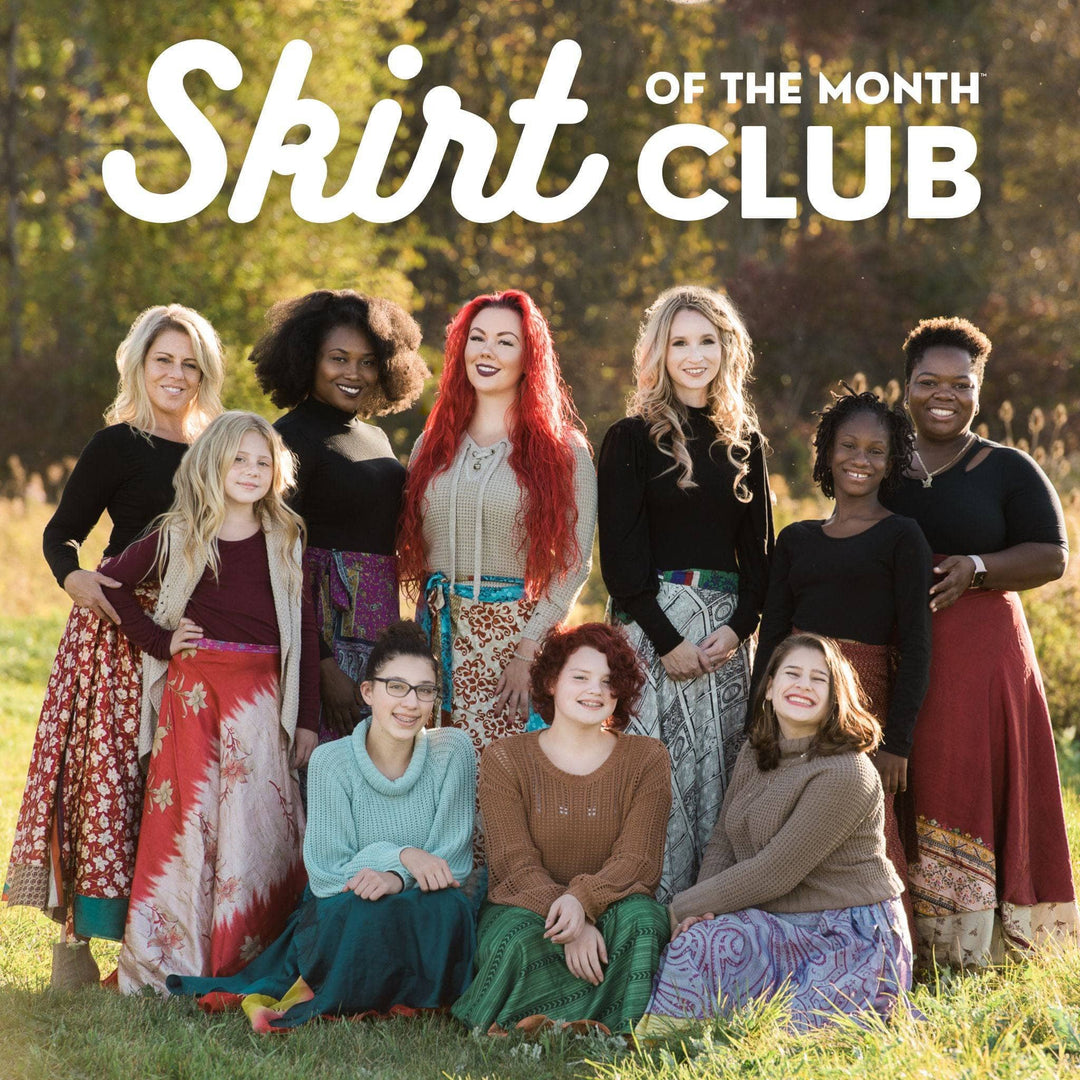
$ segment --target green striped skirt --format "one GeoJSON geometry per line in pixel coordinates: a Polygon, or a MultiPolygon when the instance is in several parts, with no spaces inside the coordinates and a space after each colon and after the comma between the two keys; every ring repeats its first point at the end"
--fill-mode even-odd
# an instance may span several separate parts
{"type": "Polygon", "coordinates": [[[508,1030],[525,1017],[539,1013],[560,1021],[591,1019],[601,1022],[614,1032],[629,1032],[644,1013],[661,952],[670,939],[668,909],[647,896],[633,895],[612,904],[596,923],[604,939],[609,959],[603,981],[596,987],[568,971],[562,946],[543,939],[545,918],[527,909],[487,903],[480,914],[475,975],[469,989],[452,1007],[453,1015],[471,1028],[488,1029],[493,1023],[508,1030]]]}

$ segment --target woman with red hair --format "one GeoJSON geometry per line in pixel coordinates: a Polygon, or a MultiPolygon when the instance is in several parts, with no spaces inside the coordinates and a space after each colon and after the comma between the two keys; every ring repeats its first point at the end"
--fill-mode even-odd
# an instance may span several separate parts
{"type": "Polygon", "coordinates": [[[641,664],[623,629],[596,622],[548,634],[532,670],[533,701],[549,728],[501,739],[485,749],[480,765],[479,798],[486,831],[491,886],[478,923],[477,972],[466,993],[452,1007],[453,1015],[470,1027],[497,1033],[516,1025],[530,1031],[549,1022],[598,1022],[612,1031],[629,1031],[645,1011],[651,978],[670,933],[666,909],[652,898],[660,877],[671,790],[669,756],[659,739],[623,734],[645,679],[641,664]]]}
{"type": "Polygon", "coordinates": [[[473,298],[449,324],[439,395],[411,457],[399,535],[399,567],[403,580],[422,591],[421,614],[444,670],[442,721],[467,729],[478,752],[497,737],[520,731],[529,715],[529,670],[544,633],[565,619],[589,571],[596,507],[596,486],[589,447],[559,367],[548,324],[527,293],[513,290],[473,298]]]}

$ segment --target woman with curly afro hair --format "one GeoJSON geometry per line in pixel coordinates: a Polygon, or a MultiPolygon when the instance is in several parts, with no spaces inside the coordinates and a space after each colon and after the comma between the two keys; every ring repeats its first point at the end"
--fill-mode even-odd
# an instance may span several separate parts
{"type": "Polygon", "coordinates": [[[401,576],[422,594],[421,617],[429,627],[444,673],[443,721],[468,729],[478,753],[495,738],[522,730],[529,715],[529,669],[545,632],[565,620],[589,571],[596,510],[596,484],[589,447],[559,367],[548,323],[527,293],[511,290],[474,298],[460,310],[449,325],[438,397],[411,458],[399,539],[401,576]]]}
{"type": "Polygon", "coordinates": [[[489,893],[478,924],[477,973],[464,996],[453,1007],[453,1015],[471,1027],[497,1031],[519,1025],[530,1030],[546,1022],[596,1021],[612,1031],[629,1031],[645,1010],[651,978],[669,934],[669,914],[652,896],[659,882],[671,793],[669,756],[660,740],[623,733],[645,680],[640,661],[621,628],[591,623],[548,634],[534,663],[531,682],[533,702],[550,728],[497,740],[484,751],[480,764],[479,800],[487,834],[489,893]]]}
{"type": "Polygon", "coordinates": [[[422,333],[414,320],[394,302],[348,290],[322,290],[275,305],[268,314],[269,329],[250,354],[260,385],[276,405],[290,410],[274,424],[297,459],[297,487],[292,506],[305,520],[309,537],[304,559],[314,597],[321,638],[321,697],[320,742],[348,733],[369,713],[358,688],[376,635],[399,618],[398,580],[395,544],[405,473],[384,432],[367,419],[405,410],[416,401],[430,373],[418,353],[422,333]]]}
{"type": "MultiPolygon", "coordinates": [[[[889,857],[907,886],[907,868],[902,833],[914,850],[914,818],[907,792],[907,766],[916,718],[928,684],[930,656],[930,611],[923,598],[930,582],[931,552],[916,523],[884,508],[878,493],[893,488],[912,459],[913,431],[908,417],[869,392],[855,393],[848,388],[821,412],[816,434],[813,478],[826,496],[834,499],[833,513],[826,519],[797,521],[781,531],[776,545],[754,670],[754,685],[760,682],[776,646],[796,629],[833,638],[856,671],[885,736],[873,757],[885,792],[885,826],[889,857]]],[[[907,889],[903,896],[913,938],[915,928],[907,889]]]]}

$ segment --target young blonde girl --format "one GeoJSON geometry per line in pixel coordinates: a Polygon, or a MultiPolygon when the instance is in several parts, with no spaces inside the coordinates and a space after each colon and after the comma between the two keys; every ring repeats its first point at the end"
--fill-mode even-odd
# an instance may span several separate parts
{"type": "Polygon", "coordinates": [[[190,451],[176,474],[174,503],[152,533],[110,564],[108,573],[122,583],[115,600],[123,631],[145,652],[140,754],[149,761],[139,849],[118,974],[121,991],[134,992],[148,985],[162,991],[167,974],[228,975],[242,967],[279,933],[304,884],[301,848],[304,820],[292,764],[304,764],[315,744],[318,713],[318,646],[309,600],[302,604],[302,521],[282,501],[292,479],[292,458],[269,423],[254,414],[230,411],[211,424],[190,451]],[[133,589],[147,577],[160,580],[160,594],[152,619],[140,610],[133,589]]]}

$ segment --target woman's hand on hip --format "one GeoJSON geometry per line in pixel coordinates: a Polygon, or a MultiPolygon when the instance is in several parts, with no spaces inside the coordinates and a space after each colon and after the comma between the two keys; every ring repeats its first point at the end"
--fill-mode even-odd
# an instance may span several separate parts
{"type": "Polygon", "coordinates": [[[327,657],[320,662],[320,696],[323,715],[329,728],[339,735],[349,735],[362,718],[361,709],[363,702],[358,686],[342,670],[333,657],[327,657]]]}
{"type": "Polygon", "coordinates": [[[575,939],[564,946],[566,964],[571,973],[595,986],[599,985],[604,979],[603,965],[609,961],[603,936],[594,924],[586,924],[581,934],[575,939]]]}
{"type": "Polygon", "coordinates": [[[460,883],[454,876],[446,860],[418,848],[404,848],[399,857],[403,866],[416,880],[421,891],[428,892],[453,887],[460,887],[460,883]]]}
{"type": "Polygon", "coordinates": [[[170,639],[170,655],[175,655],[183,650],[193,648],[196,642],[203,637],[203,629],[187,617],[182,617],[177,628],[173,633],[170,639]]]}
{"type": "Polygon", "coordinates": [[[940,611],[952,606],[970,586],[976,570],[975,563],[969,556],[955,555],[946,558],[932,569],[935,579],[930,591],[930,606],[932,611],[940,611]]]}
{"type": "Polygon", "coordinates": [[[704,674],[709,669],[710,659],[700,647],[684,639],[673,649],[661,657],[661,661],[668,676],[675,681],[689,680],[704,674]]]}
{"type": "Polygon", "coordinates": [[[582,903],[570,893],[566,893],[554,900],[550,907],[546,918],[544,938],[560,944],[565,944],[575,940],[582,932],[587,923],[582,903]]]}
{"type": "Polygon", "coordinates": [[[120,617],[103,592],[103,587],[112,588],[120,587],[122,583],[100,572],[81,570],[71,571],[64,579],[63,587],[76,606],[91,610],[100,619],[107,620],[116,625],[120,625],[120,617]]]}

